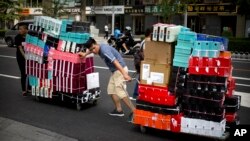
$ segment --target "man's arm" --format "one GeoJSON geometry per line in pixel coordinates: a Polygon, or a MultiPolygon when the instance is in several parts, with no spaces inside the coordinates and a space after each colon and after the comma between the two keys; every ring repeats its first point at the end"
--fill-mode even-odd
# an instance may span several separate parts
{"type": "Polygon", "coordinates": [[[116,59],[115,61],[114,59],[113,63],[115,66],[122,74],[125,79],[125,80],[130,81],[131,79],[131,78],[128,74],[116,59]]]}
{"type": "Polygon", "coordinates": [[[84,58],[88,55],[92,53],[88,50],[85,52],[80,52],[77,54],[81,56],[80,57],[84,58]]]}
{"type": "Polygon", "coordinates": [[[18,48],[20,51],[23,57],[25,58],[25,54],[23,49],[21,45],[19,45],[18,48]]]}

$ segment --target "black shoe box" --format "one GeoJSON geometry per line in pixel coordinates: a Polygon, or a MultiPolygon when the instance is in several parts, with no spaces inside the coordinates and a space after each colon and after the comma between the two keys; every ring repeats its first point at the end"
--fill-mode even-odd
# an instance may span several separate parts
{"type": "Polygon", "coordinates": [[[47,45],[51,47],[57,48],[59,40],[58,38],[55,38],[49,35],[47,35],[46,45],[47,45]]]}
{"type": "Polygon", "coordinates": [[[241,96],[237,95],[233,95],[232,97],[226,97],[224,103],[224,104],[226,108],[226,112],[230,113],[234,113],[238,111],[240,107],[241,100],[241,96]]]}
{"type": "Polygon", "coordinates": [[[140,100],[136,100],[136,108],[139,109],[154,112],[152,113],[168,114],[172,115],[173,114],[179,114],[180,112],[180,108],[178,106],[172,107],[165,106],[161,106],[153,104],[140,100]]]}

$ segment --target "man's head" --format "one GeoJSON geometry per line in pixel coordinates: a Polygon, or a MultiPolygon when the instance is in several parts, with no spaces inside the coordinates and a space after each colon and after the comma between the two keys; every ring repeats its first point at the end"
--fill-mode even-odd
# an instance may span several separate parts
{"type": "Polygon", "coordinates": [[[99,50],[99,46],[93,38],[89,38],[88,40],[84,45],[84,47],[88,49],[91,53],[98,54],[99,50]]]}
{"type": "Polygon", "coordinates": [[[150,37],[151,36],[151,32],[152,32],[150,28],[147,28],[144,35],[146,36],[144,37],[150,37]]]}
{"type": "Polygon", "coordinates": [[[19,25],[19,34],[24,35],[28,32],[28,29],[26,25],[19,25]]]}

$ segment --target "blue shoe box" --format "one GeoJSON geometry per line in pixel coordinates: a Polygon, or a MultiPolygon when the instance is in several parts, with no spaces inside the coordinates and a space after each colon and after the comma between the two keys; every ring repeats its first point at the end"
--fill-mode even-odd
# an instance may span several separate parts
{"type": "Polygon", "coordinates": [[[187,41],[193,42],[197,40],[197,34],[195,32],[189,31],[182,31],[184,32],[180,32],[178,36],[178,40],[187,41]]]}
{"type": "Polygon", "coordinates": [[[176,60],[180,62],[183,62],[188,63],[188,61],[190,57],[190,55],[182,54],[175,53],[174,58],[174,60],[176,60]]]}
{"type": "Polygon", "coordinates": [[[180,67],[188,68],[188,59],[187,62],[182,62],[178,60],[175,60],[174,58],[173,62],[173,66],[180,67]]]}
{"type": "Polygon", "coordinates": [[[183,54],[190,55],[192,50],[191,48],[177,45],[175,48],[175,54],[183,54]]]}

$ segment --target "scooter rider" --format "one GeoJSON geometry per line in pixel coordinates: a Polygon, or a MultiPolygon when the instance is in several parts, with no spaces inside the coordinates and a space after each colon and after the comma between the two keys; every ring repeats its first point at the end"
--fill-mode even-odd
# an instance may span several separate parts
{"type": "Polygon", "coordinates": [[[129,54],[130,50],[129,52],[129,47],[133,46],[134,44],[134,40],[131,34],[131,27],[130,26],[126,26],[125,28],[125,32],[123,36],[121,38],[120,36],[121,42],[120,43],[121,45],[125,50],[124,56],[125,55],[129,54]]]}

